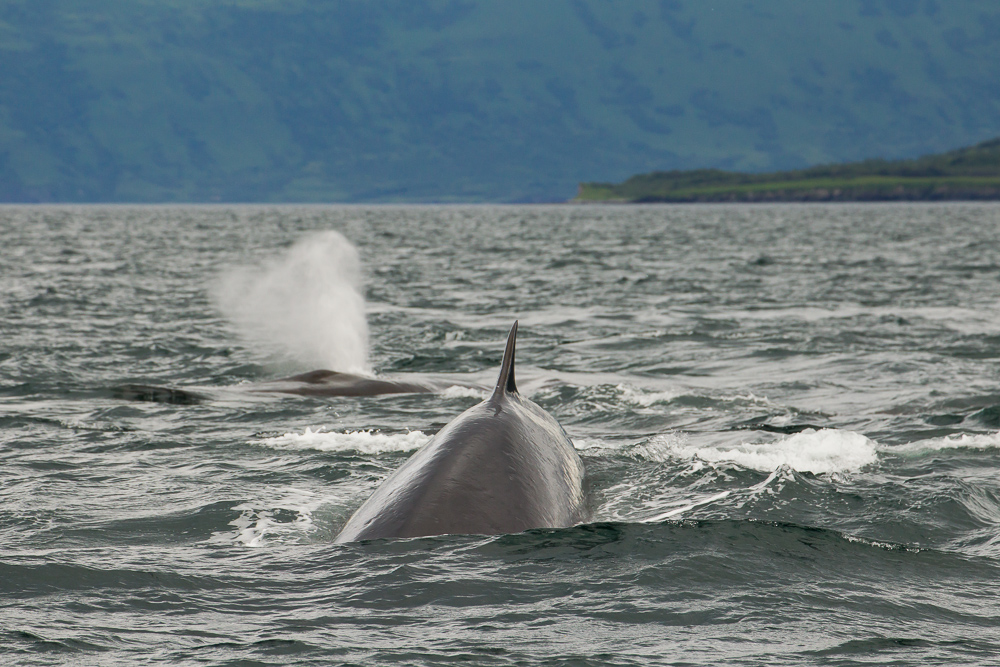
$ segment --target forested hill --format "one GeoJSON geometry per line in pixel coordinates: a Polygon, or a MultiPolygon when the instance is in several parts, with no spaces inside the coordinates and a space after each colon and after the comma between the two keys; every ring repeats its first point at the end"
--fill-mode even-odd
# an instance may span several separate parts
{"type": "Polygon", "coordinates": [[[581,181],[619,182],[634,173],[707,167],[730,171],[773,172],[871,157],[910,158],[1000,136],[1000,4],[993,0],[841,0],[834,2],[715,0],[509,0],[499,1],[431,0],[6,0],[0,3],[0,201],[166,202],[173,201],[553,201],[570,199],[581,181]]]}
{"type": "Polygon", "coordinates": [[[855,163],[819,166],[801,170],[759,174],[731,172],[714,169],[656,172],[634,176],[619,184],[582,183],[577,201],[673,202],[835,201],[938,200],[1000,200],[1000,137],[974,146],[909,160],[890,161],[875,159],[855,163]]]}

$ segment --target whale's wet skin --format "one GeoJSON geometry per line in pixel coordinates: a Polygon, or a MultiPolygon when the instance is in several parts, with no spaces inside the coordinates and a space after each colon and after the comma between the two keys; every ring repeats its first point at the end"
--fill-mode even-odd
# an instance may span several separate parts
{"type": "Polygon", "coordinates": [[[378,488],[346,524],[337,539],[338,543],[381,538],[422,537],[449,534],[493,534],[514,533],[541,528],[570,528],[588,517],[583,489],[584,471],[582,461],[564,430],[550,414],[518,392],[515,380],[515,358],[517,322],[509,333],[497,383],[489,397],[452,420],[378,488]]]}
{"type": "Polygon", "coordinates": [[[0,662],[26,664],[452,664],[991,664],[1000,651],[996,585],[1000,566],[1000,206],[954,204],[719,207],[8,207],[0,210],[0,662]],[[563,426],[586,469],[588,524],[497,535],[452,535],[335,543],[349,519],[388,478],[457,416],[491,396],[508,327],[519,318],[517,389],[563,426]],[[284,377],[290,386],[444,380],[432,392],[342,395],[254,390],[284,377]],[[357,270],[316,272],[330,260],[351,261],[353,250],[320,230],[337,230],[356,247],[357,270]],[[250,267],[226,301],[217,295],[230,267],[250,267]],[[349,376],[299,376],[321,367],[349,376]]]}

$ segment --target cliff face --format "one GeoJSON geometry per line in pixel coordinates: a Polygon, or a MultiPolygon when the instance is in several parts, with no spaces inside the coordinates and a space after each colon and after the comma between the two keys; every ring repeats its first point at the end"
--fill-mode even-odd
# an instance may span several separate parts
{"type": "Polygon", "coordinates": [[[635,0],[626,4],[587,0],[464,2],[457,0],[347,0],[330,4],[296,0],[9,0],[0,5],[0,201],[526,201],[567,199],[581,180],[615,181],[642,170],[708,168],[761,172],[878,156],[900,159],[1000,135],[1000,8],[993,0],[847,0],[831,3],[772,0],[763,6],[738,0],[635,0]]]}

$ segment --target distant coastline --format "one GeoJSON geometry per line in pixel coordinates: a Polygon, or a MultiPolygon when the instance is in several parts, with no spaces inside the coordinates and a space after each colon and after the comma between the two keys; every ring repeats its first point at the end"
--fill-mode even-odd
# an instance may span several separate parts
{"type": "Polygon", "coordinates": [[[581,203],[726,202],[916,201],[1000,200],[1000,137],[968,147],[915,159],[891,161],[875,159],[861,162],[818,166],[801,170],[757,174],[708,169],[681,171],[653,172],[634,176],[621,183],[580,183],[578,196],[571,201],[581,203]]]}

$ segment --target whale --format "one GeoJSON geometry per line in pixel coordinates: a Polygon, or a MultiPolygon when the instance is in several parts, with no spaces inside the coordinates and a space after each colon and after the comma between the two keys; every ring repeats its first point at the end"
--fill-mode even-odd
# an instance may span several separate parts
{"type": "Polygon", "coordinates": [[[584,487],[585,467],[563,428],[552,415],[517,391],[514,368],[517,322],[510,329],[496,386],[488,398],[457,416],[388,477],[348,520],[334,542],[345,543],[384,538],[409,538],[450,534],[489,535],[515,533],[538,528],[565,528],[584,522],[588,517],[584,487]]]}
{"type": "Polygon", "coordinates": [[[304,396],[371,396],[406,393],[436,393],[452,387],[462,387],[480,390],[485,388],[478,384],[456,379],[449,379],[445,376],[429,377],[416,374],[394,377],[372,377],[327,370],[317,370],[284,378],[257,383],[245,390],[255,392],[292,394],[304,396]]]}
{"type": "Polygon", "coordinates": [[[119,399],[186,405],[198,404],[220,397],[235,397],[241,395],[283,394],[310,397],[359,397],[414,393],[428,394],[441,392],[453,387],[458,387],[486,391],[487,387],[461,378],[438,375],[432,377],[418,374],[409,374],[397,376],[370,376],[327,370],[316,370],[277,379],[226,387],[172,387],[133,383],[119,385],[111,388],[112,395],[119,399]]]}

